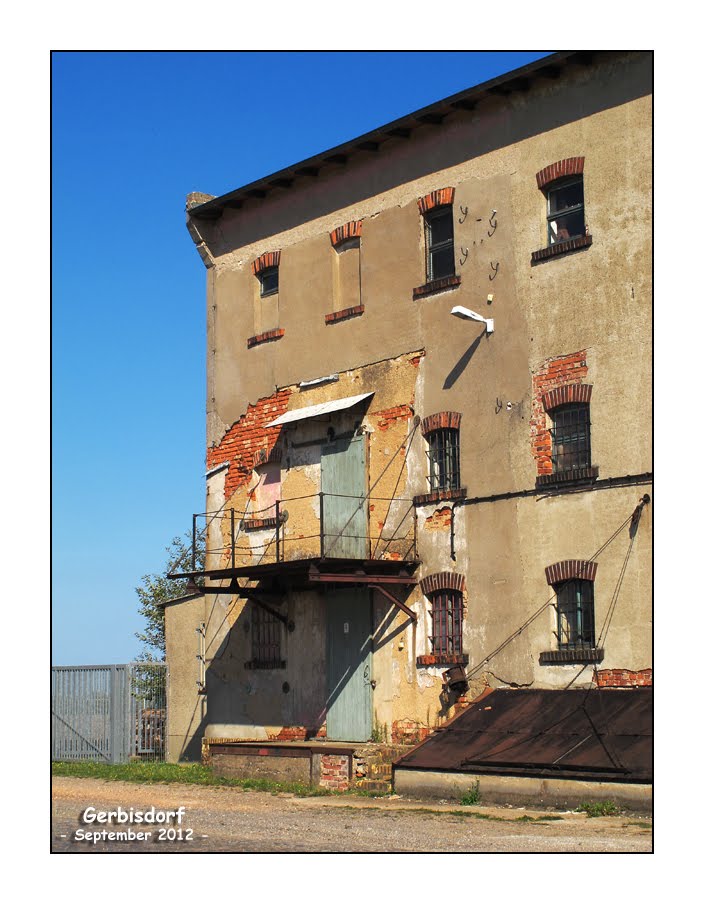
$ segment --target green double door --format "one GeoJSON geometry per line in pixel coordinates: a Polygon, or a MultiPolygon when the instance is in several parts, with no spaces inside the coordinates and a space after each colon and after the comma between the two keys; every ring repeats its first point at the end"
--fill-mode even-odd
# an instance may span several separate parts
{"type": "Polygon", "coordinates": [[[364,435],[335,441],[321,448],[321,486],[323,494],[323,509],[324,535],[323,552],[326,557],[335,558],[364,559],[368,557],[369,540],[366,467],[366,445],[364,435]]]}
{"type": "Polygon", "coordinates": [[[327,611],[327,738],[332,740],[349,741],[366,741],[371,738],[372,726],[372,697],[371,602],[369,590],[356,588],[347,588],[326,593],[327,611]]]}

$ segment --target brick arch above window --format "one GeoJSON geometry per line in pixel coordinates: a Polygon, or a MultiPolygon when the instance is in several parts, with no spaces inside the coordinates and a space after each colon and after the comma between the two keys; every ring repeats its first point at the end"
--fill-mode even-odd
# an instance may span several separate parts
{"type": "Polygon", "coordinates": [[[453,203],[455,190],[454,187],[447,187],[445,188],[436,190],[418,199],[418,207],[422,215],[437,207],[450,205],[453,203]]]}
{"type": "Polygon", "coordinates": [[[462,573],[446,572],[441,572],[429,575],[423,578],[419,583],[422,593],[426,596],[439,591],[446,590],[452,590],[464,592],[466,585],[465,577],[462,573]]]}
{"type": "Polygon", "coordinates": [[[257,276],[264,271],[270,268],[279,266],[280,258],[280,250],[270,252],[265,252],[252,262],[253,275],[257,276]]]}
{"type": "Polygon", "coordinates": [[[597,568],[597,563],[593,561],[579,560],[565,560],[546,567],[545,571],[547,583],[552,586],[571,579],[579,579],[593,582],[595,580],[597,568]]]}
{"type": "Polygon", "coordinates": [[[541,190],[556,181],[565,177],[583,174],[585,157],[571,157],[553,163],[545,167],[536,174],[536,178],[538,186],[541,190]]]}
{"type": "Polygon", "coordinates": [[[562,405],[576,403],[589,404],[590,402],[593,388],[591,384],[577,383],[571,383],[562,385],[546,391],[543,395],[543,405],[546,411],[550,411],[562,405]]]}
{"type": "Polygon", "coordinates": [[[460,429],[461,413],[450,411],[443,411],[428,416],[421,421],[421,431],[424,436],[434,431],[442,429],[460,429]]]}
{"type": "Polygon", "coordinates": [[[362,219],[355,221],[351,221],[333,230],[330,234],[331,244],[336,248],[346,240],[354,238],[360,238],[362,233],[362,219]]]}

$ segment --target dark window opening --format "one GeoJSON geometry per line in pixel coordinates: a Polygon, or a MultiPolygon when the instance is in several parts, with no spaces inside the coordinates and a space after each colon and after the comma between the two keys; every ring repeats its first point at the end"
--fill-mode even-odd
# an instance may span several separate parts
{"type": "Polygon", "coordinates": [[[551,431],[552,443],[552,463],[553,473],[562,473],[581,468],[591,468],[590,430],[589,409],[589,404],[576,403],[562,406],[551,412],[553,423],[551,431]]]}
{"type": "Polygon", "coordinates": [[[462,637],[463,603],[462,592],[450,590],[444,590],[434,593],[431,598],[432,606],[432,634],[431,639],[432,651],[433,655],[462,654],[462,637]]]}
{"type": "Polygon", "coordinates": [[[459,430],[454,428],[445,428],[430,432],[427,438],[429,446],[428,452],[431,490],[450,490],[459,489],[460,485],[459,454],[459,430]]]}
{"type": "Polygon", "coordinates": [[[558,613],[558,644],[560,649],[591,648],[595,646],[593,583],[591,581],[572,579],[556,586],[558,613]]]}
{"type": "Polygon", "coordinates": [[[252,614],[252,658],[256,664],[280,662],[281,658],[281,623],[268,611],[253,603],[252,614]]]}
{"type": "Polygon", "coordinates": [[[260,296],[263,297],[277,293],[279,286],[279,271],[278,267],[271,267],[259,273],[260,287],[260,296]]]}
{"type": "Polygon", "coordinates": [[[428,282],[446,277],[455,275],[454,244],[452,206],[446,206],[433,209],[425,215],[427,259],[426,265],[428,282]]]}
{"type": "Polygon", "coordinates": [[[577,179],[562,183],[548,190],[548,233],[550,245],[561,243],[585,235],[585,219],[583,185],[582,176],[577,179]]]}

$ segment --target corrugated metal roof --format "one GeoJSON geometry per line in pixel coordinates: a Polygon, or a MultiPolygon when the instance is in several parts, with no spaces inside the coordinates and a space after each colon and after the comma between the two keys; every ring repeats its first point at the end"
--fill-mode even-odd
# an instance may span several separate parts
{"type": "Polygon", "coordinates": [[[306,407],[287,412],[265,426],[266,427],[279,426],[301,420],[325,415],[333,412],[349,408],[374,395],[374,392],[362,394],[306,407]]]}
{"type": "Polygon", "coordinates": [[[458,772],[518,775],[534,775],[630,782],[652,782],[652,687],[623,690],[496,690],[475,703],[396,763],[397,768],[458,772]]]}

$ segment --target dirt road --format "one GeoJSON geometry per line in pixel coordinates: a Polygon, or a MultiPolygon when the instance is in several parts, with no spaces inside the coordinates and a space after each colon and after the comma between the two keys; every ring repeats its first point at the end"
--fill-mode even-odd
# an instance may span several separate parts
{"type": "Polygon", "coordinates": [[[53,784],[52,852],[95,852],[430,852],[650,852],[652,848],[652,821],[639,816],[588,818],[582,814],[486,807],[469,807],[398,799],[339,797],[301,798],[223,787],[184,785],[144,785],[88,779],[54,777],[53,784]],[[88,823],[82,815],[90,806],[97,811],[118,811],[173,811],[168,823],[88,823]],[[103,832],[133,832],[149,836],[131,840],[107,839],[103,832]],[[89,833],[100,833],[98,842],[85,836],[89,833]],[[180,824],[176,812],[184,806],[180,824]]]}

